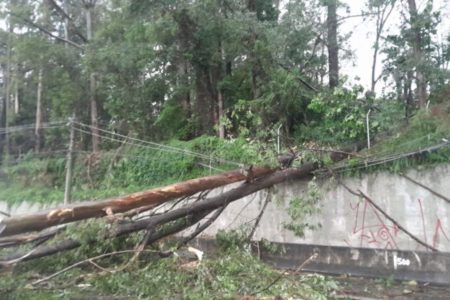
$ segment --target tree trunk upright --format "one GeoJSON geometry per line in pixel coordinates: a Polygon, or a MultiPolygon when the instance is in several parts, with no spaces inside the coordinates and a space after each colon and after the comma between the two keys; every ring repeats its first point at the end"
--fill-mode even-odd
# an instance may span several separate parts
{"type": "Polygon", "coordinates": [[[40,68],[38,74],[37,96],[36,99],[36,112],[35,119],[36,117],[35,128],[35,152],[38,153],[40,152],[41,140],[42,115],[42,102],[43,80],[43,70],[44,69],[40,68]]]}
{"type": "Polygon", "coordinates": [[[329,74],[329,87],[332,89],[338,86],[339,82],[339,54],[337,36],[337,26],[338,28],[337,19],[337,0],[327,0],[327,42],[328,52],[329,74]]]}
{"type": "MultiPolygon", "coordinates": [[[[65,18],[64,21],[64,37],[66,40],[70,40],[69,31],[69,22],[68,18],[65,18]]],[[[69,16],[68,5],[68,0],[63,0],[63,9],[67,16],[68,14],[69,16]]],[[[68,48],[69,45],[66,43],[64,44],[65,48],[68,48]]]]}
{"type": "MultiPolygon", "coordinates": [[[[9,118],[10,95],[11,87],[11,68],[12,46],[12,40],[13,28],[10,21],[9,19],[7,24],[8,28],[7,52],[5,72],[4,73],[4,94],[3,117],[3,121],[5,130],[4,141],[4,148],[1,155],[5,154],[7,161],[9,158],[10,140],[9,131],[8,133],[9,122],[8,118],[9,118]]],[[[3,163],[4,158],[2,156],[2,161],[3,163]]]]}
{"type": "Polygon", "coordinates": [[[376,7],[376,34],[373,49],[373,53],[371,73],[371,91],[374,96],[375,92],[376,85],[380,77],[376,75],[376,68],[378,59],[378,55],[380,48],[380,39],[381,41],[383,31],[387,21],[395,8],[396,0],[393,0],[384,5],[376,7]]]}
{"type": "MultiPolygon", "coordinates": [[[[92,70],[89,77],[89,98],[90,108],[91,124],[92,144],[92,148],[94,153],[98,152],[99,148],[100,140],[98,128],[98,118],[96,94],[96,86],[97,86],[95,73],[92,70]]],[[[84,8],[85,10],[86,22],[87,38],[88,42],[92,40],[93,35],[92,16],[92,11],[95,6],[96,0],[83,0],[84,8]]]]}
{"type": "Polygon", "coordinates": [[[427,89],[426,76],[422,71],[424,56],[422,49],[422,39],[420,31],[420,27],[419,16],[415,0],[408,0],[408,7],[410,15],[410,24],[413,34],[412,34],[410,42],[413,49],[413,54],[416,71],[416,77],[415,75],[417,89],[416,90],[416,97],[419,103],[419,107],[425,107],[427,102],[427,89]]]}

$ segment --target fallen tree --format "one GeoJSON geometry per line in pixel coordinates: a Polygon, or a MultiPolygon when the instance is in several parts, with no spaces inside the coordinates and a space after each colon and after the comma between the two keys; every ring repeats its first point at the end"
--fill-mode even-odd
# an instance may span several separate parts
{"type": "Polygon", "coordinates": [[[265,167],[251,167],[251,175],[245,171],[238,170],[190,180],[170,185],[141,192],[137,192],[126,196],[99,201],[94,201],[82,202],[49,210],[27,215],[5,218],[0,223],[0,237],[13,235],[42,230],[56,225],[63,224],[86,219],[120,213],[145,206],[147,211],[165,202],[181,197],[190,196],[202,191],[211,189],[248,179],[249,177],[256,178],[273,173],[276,170],[265,167]]]}
{"type": "MultiPolygon", "coordinates": [[[[308,177],[318,166],[313,163],[308,163],[299,168],[293,168],[282,170],[266,176],[258,178],[250,182],[246,182],[235,188],[213,197],[191,203],[179,208],[171,210],[162,214],[149,216],[143,219],[135,221],[130,221],[126,223],[116,224],[110,230],[107,238],[112,238],[129,234],[135,232],[145,230],[149,233],[146,243],[148,244],[167,236],[185,229],[195,224],[212,211],[258,191],[272,186],[288,180],[293,180],[308,177]],[[172,224],[167,228],[161,228],[161,232],[156,230],[163,225],[168,224],[175,221],[179,221],[172,224]]],[[[17,254],[4,258],[1,263],[5,265],[24,260],[34,259],[77,248],[81,245],[80,241],[69,239],[58,243],[58,244],[39,247],[27,253],[17,254]]],[[[91,242],[97,242],[99,237],[94,237],[91,242]]]]}

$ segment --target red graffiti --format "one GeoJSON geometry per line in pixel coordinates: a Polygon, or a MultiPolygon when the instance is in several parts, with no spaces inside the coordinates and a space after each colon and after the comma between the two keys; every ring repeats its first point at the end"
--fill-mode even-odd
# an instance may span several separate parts
{"type": "MultiPolygon", "coordinates": [[[[399,249],[396,239],[400,233],[400,229],[380,214],[376,208],[367,201],[365,200],[355,203],[350,203],[350,209],[355,212],[354,224],[351,232],[352,240],[359,239],[359,247],[368,247],[390,249],[399,249]]],[[[437,248],[442,241],[450,242],[450,236],[444,229],[441,219],[436,216],[432,245],[433,247],[437,248]]],[[[427,225],[425,222],[423,203],[421,199],[418,199],[417,202],[419,207],[423,232],[423,236],[417,236],[426,243],[428,243],[427,230],[427,225]]],[[[344,241],[347,245],[351,246],[351,242],[346,239],[344,241]]]]}
{"type": "Polygon", "coordinates": [[[421,217],[423,230],[424,240],[426,244],[427,242],[427,237],[425,225],[425,220],[424,216],[422,203],[421,199],[418,199],[419,207],[420,207],[421,217]]]}
{"type": "Polygon", "coordinates": [[[437,248],[439,245],[441,235],[449,242],[450,242],[450,238],[449,237],[446,233],[443,228],[441,219],[438,218],[436,223],[435,230],[433,237],[433,247],[437,248]]]}
{"type": "Polygon", "coordinates": [[[398,248],[395,239],[399,229],[393,225],[386,225],[378,212],[368,201],[363,201],[363,208],[361,208],[361,202],[358,202],[355,206],[350,203],[350,208],[355,211],[356,215],[352,232],[353,235],[359,235],[360,247],[363,247],[365,244],[379,248],[392,249],[398,248]],[[376,218],[371,218],[379,221],[369,224],[366,223],[366,215],[371,214],[376,218]]]}

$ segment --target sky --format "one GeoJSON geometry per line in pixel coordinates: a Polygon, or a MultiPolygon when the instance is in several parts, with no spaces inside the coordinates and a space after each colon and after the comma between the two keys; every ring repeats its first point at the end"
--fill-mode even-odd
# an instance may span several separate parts
{"type": "MultiPolygon", "coordinates": [[[[343,34],[353,31],[348,43],[354,53],[354,58],[349,61],[341,61],[341,73],[348,75],[351,83],[358,83],[362,85],[367,89],[370,89],[371,79],[372,54],[373,52],[372,48],[375,38],[374,21],[364,20],[361,18],[352,18],[346,20],[339,28],[339,32],[343,34]],[[354,80],[357,76],[361,80],[354,80]]],[[[434,0],[434,7],[440,10],[442,21],[438,29],[438,37],[445,37],[450,31],[450,0],[434,0]]],[[[392,14],[386,25],[386,29],[384,35],[388,33],[394,33],[398,32],[398,25],[401,19],[398,6],[392,14]]],[[[350,15],[358,14],[364,6],[366,1],[350,0],[340,0],[351,8],[350,15]]],[[[425,7],[426,0],[416,0],[418,5],[419,13],[425,7]]],[[[381,63],[383,56],[378,58],[377,75],[381,73],[381,63]]],[[[381,94],[384,83],[380,81],[377,86],[376,92],[381,94]]],[[[346,14],[340,12],[341,16],[346,14]]],[[[407,1],[403,0],[401,2],[405,3],[407,1]]]]}

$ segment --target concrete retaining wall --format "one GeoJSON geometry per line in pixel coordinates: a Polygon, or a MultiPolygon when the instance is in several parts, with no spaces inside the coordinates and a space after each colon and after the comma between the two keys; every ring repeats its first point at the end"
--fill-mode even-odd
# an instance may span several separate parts
{"type": "MultiPolygon", "coordinates": [[[[307,181],[286,182],[273,188],[269,195],[272,200],[269,204],[254,237],[257,240],[263,238],[273,242],[311,244],[316,245],[421,251],[427,251],[427,249],[414,241],[373,208],[370,203],[351,194],[342,187],[331,181],[318,182],[322,190],[321,213],[308,220],[315,223],[319,222],[322,227],[312,232],[307,232],[304,238],[299,238],[284,228],[284,224],[290,220],[287,211],[290,199],[304,196],[307,188],[307,181]]],[[[450,204],[421,187],[400,176],[382,172],[344,180],[345,184],[355,190],[359,189],[371,197],[374,201],[400,224],[423,241],[444,252],[450,252],[450,204]]],[[[267,193],[263,191],[231,204],[216,222],[203,235],[212,237],[220,229],[234,229],[246,224],[251,224],[260,211],[267,193]]],[[[407,175],[445,196],[450,197],[450,164],[429,169],[408,171],[407,175]]]]}

